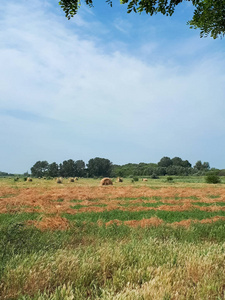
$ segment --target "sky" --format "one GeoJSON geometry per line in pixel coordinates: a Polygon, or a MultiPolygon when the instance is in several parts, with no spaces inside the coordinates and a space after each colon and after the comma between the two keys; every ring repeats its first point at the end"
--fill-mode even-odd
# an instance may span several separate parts
{"type": "Polygon", "coordinates": [[[225,168],[225,39],[200,38],[199,30],[190,29],[186,22],[192,18],[193,8],[188,2],[180,4],[172,17],[157,15],[152,17],[145,14],[126,13],[126,7],[115,0],[112,8],[103,1],[94,1],[95,7],[91,9],[83,3],[78,14],[68,21],[56,0],[6,0],[0,9],[0,171],[15,173],[29,172],[36,161],[43,160],[60,163],[68,159],[88,161],[92,158],[99,157],[110,159],[114,164],[139,163],[156,163],[164,156],[174,157],[178,156],[194,165],[198,160],[209,162],[211,167],[225,168]]]}

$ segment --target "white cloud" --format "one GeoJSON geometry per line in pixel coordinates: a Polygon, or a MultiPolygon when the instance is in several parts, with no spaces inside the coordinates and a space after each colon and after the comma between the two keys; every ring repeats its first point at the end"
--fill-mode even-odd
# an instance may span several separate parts
{"type": "MultiPolygon", "coordinates": [[[[0,78],[0,112],[3,125],[11,124],[7,130],[2,130],[1,134],[4,139],[4,156],[13,155],[7,150],[18,146],[17,158],[2,164],[3,171],[11,171],[16,164],[19,171],[30,167],[31,159],[19,159],[26,153],[34,160],[64,160],[74,155],[76,159],[88,159],[95,156],[107,157],[116,163],[160,160],[163,155],[181,156],[185,159],[203,159],[197,154],[202,153],[201,145],[210,145],[207,139],[215,140],[215,132],[224,137],[225,81],[223,73],[225,61],[218,53],[213,55],[205,53],[201,60],[196,61],[194,56],[203,50],[190,39],[188,49],[192,49],[193,57],[189,54],[189,65],[182,61],[186,55],[183,44],[169,45],[169,53],[183,53],[180,60],[176,60],[176,56],[171,60],[166,56],[160,58],[164,50],[160,49],[161,43],[157,40],[141,44],[139,50],[144,57],[118,50],[113,52],[109,42],[109,52],[101,36],[89,32],[90,24],[79,16],[77,25],[73,22],[68,25],[67,21],[47,11],[49,1],[45,1],[45,8],[36,0],[33,4],[27,3],[17,4],[13,1],[5,6],[4,17],[0,23],[0,63],[1,67],[0,78]],[[29,117],[22,119],[15,116],[15,110],[26,112],[29,117]]],[[[95,21],[95,28],[101,28],[100,23],[95,21]]],[[[107,27],[101,33],[107,32],[107,27]]]]}

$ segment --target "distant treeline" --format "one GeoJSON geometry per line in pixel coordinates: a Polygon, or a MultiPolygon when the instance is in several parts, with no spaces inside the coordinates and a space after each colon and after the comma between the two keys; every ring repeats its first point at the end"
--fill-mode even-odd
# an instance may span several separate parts
{"type": "MultiPolygon", "coordinates": [[[[60,176],[65,177],[83,177],[87,178],[100,177],[121,177],[144,176],[149,176],[153,178],[157,176],[174,175],[178,176],[199,175],[203,175],[211,169],[208,162],[197,161],[193,168],[191,164],[188,160],[183,160],[178,157],[171,158],[167,157],[163,157],[158,163],[140,163],[138,164],[130,163],[123,165],[118,165],[114,164],[108,159],[96,157],[89,160],[87,164],[82,160],[78,160],[76,161],[72,159],[66,160],[58,164],[56,162],[50,163],[46,161],[39,161],[35,163],[31,169],[31,175],[34,177],[56,177],[60,176]]],[[[217,170],[218,173],[221,170],[217,170]]]]}
{"type": "Polygon", "coordinates": [[[127,164],[122,166],[114,165],[114,172],[120,176],[127,177],[131,175],[136,176],[150,176],[154,178],[156,176],[174,175],[178,176],[199,175],[203,175],[211,169],[208,162],[197,161],[193,168],[191,164],[188,160],[183,160],[178,157],[171,158],[167,157],[163,157],[157,164],[151,163],[127,164]]]}
{"type": "Polygon", "coordinates": [[[5,172],[1,172],[0,170],[0,177],[4,177],[13,176],[15,175],[10,173],[5,172]]]}

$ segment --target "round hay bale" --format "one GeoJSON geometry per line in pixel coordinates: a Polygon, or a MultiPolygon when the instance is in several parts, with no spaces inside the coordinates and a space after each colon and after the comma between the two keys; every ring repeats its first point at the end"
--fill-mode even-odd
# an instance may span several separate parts
{"type": "Polygon", "coordinates": [[[123,179],[119,177],[117,178],[117,182],[123,182],[123,179]]]}
{"type": "Polygon", "coordinates": [[[32,182],[32,178],[28,177],[27,180],[27,182],[32,182]]]}
{"type": "Polygon", "coordinates": [[[100,185],[113,185],[113,183],[111,179],[109,178],[103,178],[100,183],[100,185]]]}
{"type": "Polygon", "coordinates": [[[143,179],[141,180],[145,182],[149,180],[145,178],[143,178],[143,179]]]}
{"type": "Polygon", "coordinates": [[[74,178],[70,178],[69,181],[70,182],[74,182],[74,178]]]}
{"type": "Polygon", "coordinates": [[[62,182],[62,178],[61,177],[56,179],[56,183],[61,184],[62,182]]]}

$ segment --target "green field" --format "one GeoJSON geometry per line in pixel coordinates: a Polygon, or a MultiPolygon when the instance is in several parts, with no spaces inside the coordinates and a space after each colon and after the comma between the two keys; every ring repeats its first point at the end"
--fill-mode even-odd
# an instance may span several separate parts
{"type": "Polygon", "coordinates": [[[131,183],[129,178],[119,185],[116,181],[112,187],[99,187],[99,181],[92,179],[82,179],[74,186],[65,180],[63,185],[58,185],[53,181],[34,179],[32,183],[2,179],[0,185],[0,299],[53,299],[163,299],[225,299],[224,289],[225,281],[223,274],[225,265],[225,189],[223,184],[215,185],[205,184],[203,178],[191,182],[191,178],[186,178],[185,183],[175,178],[173,183],[166,183],[165,179],[150,180],[146,183],[140,182],[131,183]],[[61,228],[60,219],[69,225],[61,228]]]}

